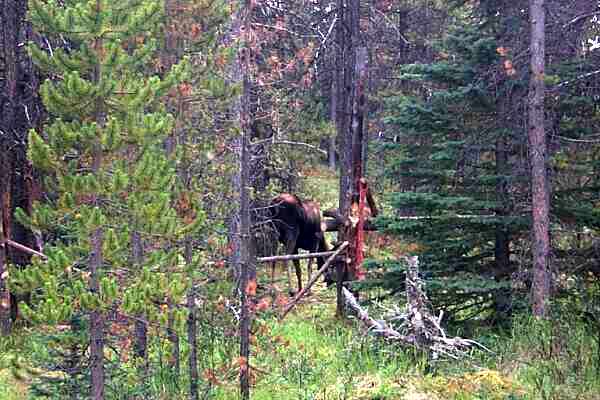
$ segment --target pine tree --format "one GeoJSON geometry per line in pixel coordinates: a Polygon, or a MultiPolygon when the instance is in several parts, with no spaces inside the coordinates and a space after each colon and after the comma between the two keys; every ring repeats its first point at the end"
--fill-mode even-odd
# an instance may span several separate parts
{"type": "MultiPolygon", "coordinates": [[[[167,159],[162,148],[163,141],[174,125],[172,118],[157,101],[186,76],[186,62],[176,65],[161,79],[146,72],[157,50],[157,29],[161,24],[162,10],[160,2],[141,0],[119,1],[114,0],[74,1],[62,3],[31,2],[30,18],[35,28],[50,35],[60,35],[69,45],[69,49],[55,49],[51,54],[32,44],[29,49],[36,63],[56,78],[42,84],[41,95],[52,120],[42,132],[31,130],[29,155],[35,166],[46,171],[50,201],[37,204],[30,219],[20,212],[20,219],[36,229],[54,233],[56,240],[45,249],[48,260],[35,259],[32,267],[15,277],[16,285],[27,289],[38,288],[34,307],[26,312],[32,320],[54,325],[86,317],[88,322],[82,325],[90,345],[90,396],[95,399],[104,399],[106,322],[116,309],[127,315],[142,315],[151,320],[158,320],[158,312],[153,304],[168,298],[180,300],[186,285],[166,272],[169,267],[177,264],[178,254],[169,244],[194,231],[203,220],[198,218],[186,225],[181,222],[170,202],[175,180],[173,161],[167,159]],[[152,251],[140,266],[129,266],[131,251],[129,243],[132,232],[142,232],[142,240],[152,238],[152,251]]],[[[183,321],[184,315],[178,312],[177,321],[183,321]]]]}

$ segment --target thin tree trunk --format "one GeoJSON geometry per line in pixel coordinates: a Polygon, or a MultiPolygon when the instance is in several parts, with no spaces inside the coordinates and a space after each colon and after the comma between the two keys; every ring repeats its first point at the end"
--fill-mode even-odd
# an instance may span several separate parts
{"type": "MultiPolygon", "coordinates": [[[[510,277],[511,270],[510,265],[510,234],[507,226],[502,222],[496,224],[495,231],[495,268],[494,275],[497,282],[506,282],[510,277]]],[[[506,148],[506,138],[502,136],[497,139],[495,152],[496,164],[496,175],[499,177],[505,175],[508,170],[508,162],[506,148]]],[[[507,183],[504,178],[499,178],[496,187],[496,197],[498,205],[497,215],[502,218],[508,216],[508,192],[507,183]]],[[[510,289],[497,290],[494,300],[494,307],[498,318],[504,320],[504,315],[510,310],[511,296],[510,289]]]]}
{"type": "MultiPolygon", "coordinates": [[[[330,116],[331,122],[335,124],[337,120],[338,95],[337,84],[337,71],[333,71],[333,79],[331,79],[331,103],[330,116]]],[[[336,152],[336,135],[331,134],[328,139],[328,158],[329,168],[334,171],[335,171],[337,167],[336,152]]],[[[337,21],[338,25],[341,21],[337,21]]]]}
{"type": "Polygon", "coordinates": [[[532,311],[536,317],[546,317],[548,312],[548,304],[550,296],[550,288],[551,276],[549,266],[550,249],[549,228],[549,185],[547,176],[546,165],[547,146],[546,142],[544,106],[545,90],[544,76],[545,70],[545,17],[544,0],[530,0],[531,44],[531,73],[529,93],[529,151],[531,171],[533,241],[532,245],[533,253],[532,311]]]}
{"type": "MultiPolygon", "coordinates": [[[[346,28],[348,25],[344,0],[337,0],[337,21],[335,37],[336,43],[335,71],[336,107],[336,125],[337,141],[340,147],[339,155],[340,175],[339,209],[341,214],[347,219],[347,213],[350,203],[350,186],[351,180],[350,176],[348,144],[348,126],[347,119],[348,115],[349,89],[348,74],[347,72],[348,44],[346,28]]],[[[336,265],[336,316],[343,317],[345,313],[345,304],[343,296],[343,282],[345,274],[345,266],[343,262],[338,262],[336,265]]],[[[343,241],[343,233],[339,238],[343,241]]]]}
{"type": "MultiPolygon", "coordinates": [[[[192,284],[187,294],[187,306],[188,310],[187,329],[187,337],[190,348],[188,364],[189,368],[190,388],[190,400],[197,400],[199,396],[198,389],[198,380],[199,378],[197,360],[198,354],[197,331],[197,320],[196,297],[195,289],[192,280],[192,284]]],[[[192,246],[190,238],[186,238],[184,248],[184,257],[187,265],[192,265],[192,246]]]]}
{"type": "MultiPolygon", "coordinates": [[[[148,363],[147,352],[147,323],[145,320],[144,315],[138,314],[134,324],[134,356],[142,360],[144,373],[147,372],[148,363]]],[[[132,258],[132,263],[136,268],[140,267],[143,261],[143,247],[140,233],[134,229],[131,234],[132,258]]]]}
{"type": "MultiPolygon", "coordinates": [[[[91,376],[92,400],[104,400],[104,335],[105,319],[102,311],[90,311],[90,362],[91,376]]],[[[102,248],[103,240],[103,230],[99,228],[92,233],[91,246],[92,251],[90,259],[90,269],[91,273],[90,282],[90,288],[92,293],[99,295],[100,270],[103,262],[102,248]]]]}
{"type": "Polygon", "coordinates": [[[250,223],[249,162],[248,148],[249,144],[248,118],[247,97],[249,93],[249,84],[247,76],[244,74],[242,109],[240,117],[242,129],[240,164],[240,181],[241,185],[240,200],[240,223],[239,227],[240,247],[240,265],[239,269],[241,273],[240,288],[241,313],[240,320],[240,392],[243,400],[248,400],[250,396],[250,371],[249,367],[250,357],[250,338],[251,316],[250,306],[254,297],[256,288],[256,281],[253,275],[254,260],[252,258],[251,250],[250,223]]]}
{"type": "MultiPolygon", "coordinates": [[[[176,29],[176,25],[178,22],[176,17],[180,10],[179,0],[166,0],[164,3],[164,10],[166,18],[166,30],[164,48],[161,54],[161,59],[165,75],[170,71],[173,65],[180,60],[182,44],[177,38],[176,29]]],[[[174,325],[174,315],[175,307],[171,298],[167,300],[168,315],[167,324],[167,339],[170,344],[171,352],[168,363],[174,374],[177,381],[179,381],[180,371],[180,340],[174,325]]],[[[180,128],[180,121],[178,121],[175,130],[165,139],[165,152],[168,157],[172,155],[177,144],[178,128],[180,128]]],[[[172,101],[168,101],[167,107],[170,112],[175,113],[178,111],[178,105],[172,101]]],[[[180,114],[177,118],[181,118],[180,114]]]]}
{"type": "MultiPolygon", "coordinates": [[[[91,381],[91,396],[93,400],[104,400],[105,377],[104,372],[104,340],[105,318],[102,311],[96,310],[90,312],[90,359],[91,381]]],[[[103,265],[103,241],[104,233],[102,227],[98,227],[92,232],[91,241],[91,251],[89,263],[90,275],[90,291],[95,295],[99,296],[100,271],[103,265]]],[[[92,170],[98,179],[100,179],[99,175],[102,161],[102,147],[100,142],[100,138],[96,138],[93,150],[92,170]]],[[[102,103],[99,97],[96,103],[95,117],[97,126],[101,127],[104,126],[104,119],[102,103]]],[[[93,79],[94,84],[99,85],[101,80],[101,65],[102,59],[100,58],[96,62],[93,79]]],[[[94,49],[96,54],[100,57],[102,47],[102,39],[97,38],[94,43],[94,49]]],[[[101,0],[96,0],[96,13],[101,14],[101,0]]],[[[92,205],[98,207],[98,199],[95,193],[92,197],[92,205]]]]}
{"type": "Polygon", "coordinates": [[[7,246],[4,242],[5,237],[4,232],[4,216],[2,211],[3,207],[2,194],[0,191],[0,336],[8,336],[11,332],[12,327],[11,314],[11,302],[10,295],[7,284],[8,280],[7,246]]]}
{"type": "Polygon", "coordinates": [[[180,371],[180,348],[179,337],[175,328],[175,306],[173,303],[172,299],[169,298],[167,304],[168,310],[167,333],[168,340],[171,346],[171,353],[168,362],[169,367],[171,368],[173,373],[176,380],[179,381],[180,371]]]}
{"type": "MultiPolygon", "coordinates": [[[[239,168],[238,181],[240,186],[239,197],[239,208],[237,237],[239,248],[239,264],[240,280],[239,291],[241,308],[240,319],[240,355],[239,359],[240,367],[240,393],[242,400],[250,400],[250,333],[252,321],[251,305],[253,304],[256,290],[256,268],[254,247],[251,242],[250,195],[251,178],[250,173],[252,169],[250,157],[251,120],[250,105],[251,100],[250,91],[249,60],[247,55],[250,36],[242,35],[242,42],[239,47],[236,62],[236,80],[242,84],[242,92],[236,109],[241,133],[241,137],[238,138],[238,151],[239,168]]],[[[246,0],[241,0],[233,25],[240,27],[240,33],[249,32],[250,27],[249,20],[250,6],[246,0]]]]}

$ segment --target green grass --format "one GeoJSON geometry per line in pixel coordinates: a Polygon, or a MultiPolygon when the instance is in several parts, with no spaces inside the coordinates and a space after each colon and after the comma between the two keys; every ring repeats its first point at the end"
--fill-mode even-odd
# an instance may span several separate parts
{"type": "MultiPolygon", "coordinates": [[[[281,322],[271,310],[259,314],[254,324],[256,339],[252,347],[251,365],[253,377],[252,398],[256,400],[339,400],[380,400],[395,399],[418,400],[558,400],[567,399],[600,400],[600,382],[598,378],[596,338],[587,327],[575,318],[549,323],[523,318],[516,319],[511,332],[500,333],[483,330],[476,332],[480,340],[497,352],[493,355],[478,353],[471,362],[449,362],[437,364],[426,370],[424,360],[411,352],[372,338],[354,321],[342,321],[334,317],[334,294],[319,284],[312,294],[281,322]]],[[[208,318],[200,328],[202,391],[208,391],[210,399],[226,400],[238,398],[236,331],[223,322],[219,328],[208,318]],[[214,382],[209,386],[207,375],[209,370],[214,372],[214,382]]],[[[20,328],[10,339],[0,339],[0,400],[28,400],[28,386],[35,377],[24,368],[20,369],[23,379],[17,379],[11,371],[16,356],[26,366],[33,367],[47,356],[42,336],[31,329],[20,328]]],[[[185,399],[185,378],[178,387],[167,381],[169,377],[156,375],[148,379],[148,399],[185,399]]],[[[121,393],[132,393],[137,377],[134,369],[117,384],[121,393]]]]}
{"type": "MultiPolygon", "coordinates": [[[[312,399],[394,399],[399,397],[403,391],[400,377],[410,374],[414,368],[402,351],[393,351],[365,335],[356,334],[347,323],[334,319],[334,310],[330,292],[326,292],[322,289],[316,291],[309,303],[303,305],[281,322],[273,315],[256,322],[266,334],[259,338],[251,360],[254,375],[256,379],[252,398],[257,400],[312,399]]],[[[216,390],[216,399],[236,399],[237,389],[235,381],[216,390]]]]}

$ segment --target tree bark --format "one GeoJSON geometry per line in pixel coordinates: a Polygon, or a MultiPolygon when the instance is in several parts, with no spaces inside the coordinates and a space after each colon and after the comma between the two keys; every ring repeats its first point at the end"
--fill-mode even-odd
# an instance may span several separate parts
{"type": "Polygon", "coordinates": [[[15,123],[15,106],[17,95],[16,91],[17,81],[17,55],[16,48],[18,41],[18,30],[16,2],[8,0],[2,0],[2,18],[0,22],[2,26],[2,41],[4,74],[3,78],[4,84],[0,107],[1,118],[0,123],[0,178],[0,318],[0,334],[5,335],[10,334],[12,326],[11,315],[11,310],[13,306],[8,288],[8,267],[9,257],[8,246],[3,243],[5,238],[10,238],[12,214],[11,192],[13,171],[12,152],[10,151],[11,143],[10,139],[16,130],[15,123]]]}
{"type": "MultiPolygon", "coordinates": [[[[331,122],[335,124],[337,120],[338,103],[337,76],[337,72],[333,71],[333,76],[331,80],[331,97],[330,116],[331,122]]],[[[331,170],[335,171],[337,167],[336,152],[336,135],[331,134],[328,139],[328,163],[331,170]]],[[[338,19],[337,24],[341,23],[338,19]]]]}
{"type": "Polygon", "coordinates": [[[551,277],[549,265],[550,250],[549,227],[549,186],[546,167],[547,146],[546,142],[544,104],[545,92],[544,76],[545,72],[545,17],[544,0],[530,0],[531,44],[531,73],[529,93],[529,124],[528,128],[529,144],[529,154],[531,166],[532,215],[533,241],[532,245],[533,255],[532,311],[536,317],[546,317],[548,313],[548,304],[550,297],[550,289],[551,277]]]}
{"type": "Polygon", "coordinates": [[[7,284],[8,282],[7,244],[5,244],[4,225],[4,216],[2,210],[3,206],[2,193],[0,193],[0,336],[8,336],[11,332],[12,324],[10,312],[11,308],[11,302],[10,295],[7,284]]]}

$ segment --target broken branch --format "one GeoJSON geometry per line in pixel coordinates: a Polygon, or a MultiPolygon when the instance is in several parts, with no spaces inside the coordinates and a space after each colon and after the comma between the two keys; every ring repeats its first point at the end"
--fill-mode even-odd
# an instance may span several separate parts
{"type": "Polygon", "coordinates": [[[323,265],[315,274],[310,280],[304,288],[298,293],[290,303],[288,303],[281,316],[280,320],[284,319],[289,312],[298,302],[310,289],[321,275],[325,272],[331,263],[349,244],[348,242],[343,242],[337,250],[333,251],[330,257],[326,261],[323,265]]]}

